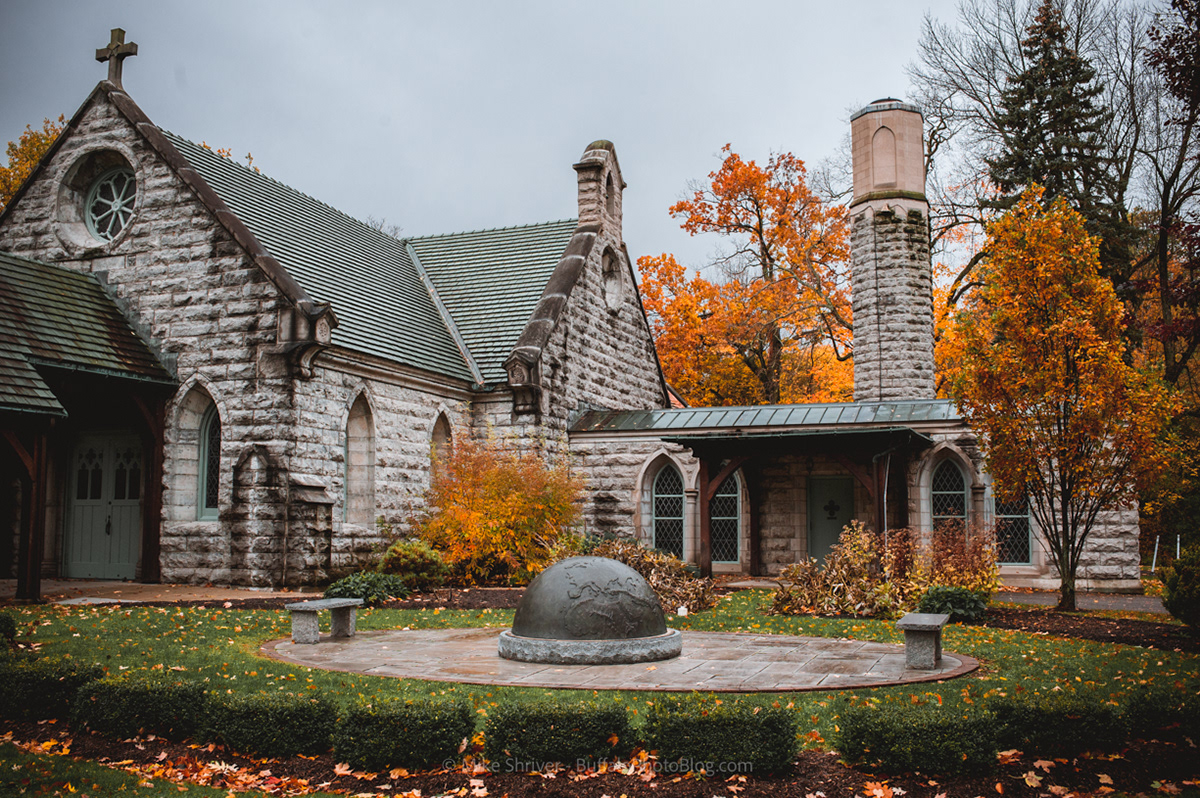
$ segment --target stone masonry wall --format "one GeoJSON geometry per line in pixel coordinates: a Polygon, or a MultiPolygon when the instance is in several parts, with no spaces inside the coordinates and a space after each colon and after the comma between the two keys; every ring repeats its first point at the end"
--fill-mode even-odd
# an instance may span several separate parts
{"type": "Polygon", "coordinates": [[[99,275],[133,322],[175,365],[181,384],[199,380],[215,401],[221,413],[222,437],[220,499],[221,521],[195,522],[197,496],[182,485],[195,485],[196,431],[178,429],[176,407],[169,408],[164,471],[164,520],[161,538],[162,579],[169,581],[268,584],[275,565],[269,557],[259,565],[236,567],[230,537],[240,538],[248,551],[270,548],[266,539],[276,536],[278,524],[255,521],[232,509],[234,465],[248,446],[257,445],[274,458],[276,467],[285,469],[294,425],[288,370],[265,351],[276,341],[277,313],[285,301],[196,198],[101,94],[95,99],[35,184],[31,185],[0,229],[0,249],[99,275]],[[135,169],[138,191],[135,214],[128,228],[112,242],[87,246],[63,224],[59,187],[65,175],[82,157],[102,149],[118,153],[135,169]]]}
{"type": "Polygon", "coordinates": [[[851,232],[852,286],[854,324],[854,376],[856,401],[879,401],[934,398],[933,318],[928,219],[926,214],[900,207],[876,211],[868,206],[853,216],[851,232]]]}
{"type": "Polygon", "coordinates": [[[388,378],[378,370],[368,371],[337,354],[319,355],[312,379],[296,382],[298,432],[291,464],[294,473],[315,476],[333,498],[331,576],[338,576],[365,565],[385,540],[379,528],[344,521],[346,427],[349,410],[359,394],[365,394],[371,411],[375,450],[375,517],[381,517],[395,528],[401,528],[429,485],[432,429],[440,413],[444,412],[453,430],[460,431],[468,424],[469,395],[464,388],[418,381],[398,374],[388,378]]]}

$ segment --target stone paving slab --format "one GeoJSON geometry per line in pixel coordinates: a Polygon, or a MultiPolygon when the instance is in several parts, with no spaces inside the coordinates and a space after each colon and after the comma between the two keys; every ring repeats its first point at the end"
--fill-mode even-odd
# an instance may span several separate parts
{"type": "Polygon", "coordinates": [[[562,688],[662,691],[779,692],[857,688],[940,680],[962,675],[978,668],[977,659],[946,651],[936,670],[906,670],[903,646],[855,640],[776,635],[684,631],[682,656],[658,662],[623,665],[548,665],[500,659],[497,650],[500,629],[360,631],[353,639],[322,636],[319,645],[297,645],[286,639],[265,643],[261,651],[268,657],[303,666],[392,677],[475,684],[562,688]]]}

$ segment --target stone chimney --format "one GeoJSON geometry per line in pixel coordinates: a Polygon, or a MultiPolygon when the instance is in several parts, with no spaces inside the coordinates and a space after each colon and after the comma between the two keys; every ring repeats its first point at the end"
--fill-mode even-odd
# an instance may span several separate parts
{"type": "Polygon", "coordinates": [[[574,167],[578,174],[579,224],[597,224],[606,229],[617,242],[621,241],[622,209],[622,192],[626,185],[622,179],[613,144],[606,140],[597,140],[587,146],[581,159],[574,167]]]}
{"type": "Polygon", "coordinates": [[[852,116],[853,198],[851,204],[851,259],[854,329],[855,401],[887,401],[935,398],[932,284],[928,212],[925,188],[922,115],[916,107],[890,98],[874,102],[852,116]]]}

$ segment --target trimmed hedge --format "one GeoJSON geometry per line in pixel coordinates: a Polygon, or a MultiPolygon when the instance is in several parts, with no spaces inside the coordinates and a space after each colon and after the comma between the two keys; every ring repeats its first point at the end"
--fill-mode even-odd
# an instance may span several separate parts
{"type": "Polygon", "coordinates": [[[644,732],[646,749],[657,751],[660,761],[668,771],[676,768],[682,772],[703,770],[713,776],[732,773],[762,773],[782,770],[790,765],[798,751],[799,722],[796,713],[783,708],[757,707],[731,702],[719,703],[711,697],[695,696],[684,698],[670,698],[658,700],[648,716],[644,732]]]}
{"type": "Polygon", "coordinates": [[[949,614],[951,621],[973,621],[982,618],[986,613],[990,595],[983,591],[974,591],[964,587],[937,585],[933,585],[923,594],[917,604],[916,611],[922,613],[949,614]]]}
{"type": "Polygon", "coordinates": [[[511,701],[491,709],[485,723],[485,758],[494,763],[509,763],[507,770],[525,772],[542,769],[540,765],[555,762],[568,766],[580,764],[594,766],[597,761],[622,756],[631,752],[633,739],[627,711],[623,706],[584,701],[574,702],[531,702],[511,701]]]}
{"type": "Polygon", "coordinates": [[[97,665],[79,663],[75,660],[51,658],[35,658],[14,655],[0,658],[0,716],[13,719],[34,720],[69,717],[73,700],[81,687],[104,677],[104,669],[97,665]]]}
{"type": "Polygon", "coordinates": [[[913,706],[900,703],[854,705],[842,711],[835,739],[835,747],[848,761],[865,763],[894,771],[934,773],[974,773],[990,770],[995,764],[998,750],[998,726],[991,714],[986,712],[964,717],[958,711],[929,705],[913,706]]]}
{"type": "Polygon", "coordinates": [[[329,750],[338,712],[337,706],[326,698],[279,694],[232,695],[218,693],[210,697],[206,732],[208,737],[224,744],[241,753],[252,753],[266,757],[285,757],[297,754],[321,754],[329,750]]]}
{"type": "Polygon", "coordinates": [[[1001,748],[1014,748],[1043,755],[1058,754],[1071,755],[1090,750],[1109,750],[1120,747],[1131,736],[1131,723],[1123,708],[1078,695],[1056,693],[1042,697],[1026,695],[1018,698],[1000,698],[988,700],[986,707],[996,720],[1001,748]]]}
{"type": "Polygon", "coordinates": [[[178,741],[193,735],[201,725],[207,709],[206,691],[202,684],[183,681],[164,676],[139,674],[93,681],[79,689],[73,707],[72,724],[122,739],[144,734],[152,734],[178,741]]]}
{"type": "Polygon", "coordinates": [[[436,764],[459,757],[464,738],[468,739],[473,735],[475,722],[472,704],[464,699],[436,700],[423,699],[410,701],[394,700],[357,705],[349,710],[338,725],[333,734],[334,753],[338,760],[357,768],[375,771],[390,767],[436,764]]]}
{"type": "Polygon", "coordinates": [[[7,647],[12,648],[16,646],[17,624],[13,616],[7,613],[0,613],[0,638],[7,647]]]}

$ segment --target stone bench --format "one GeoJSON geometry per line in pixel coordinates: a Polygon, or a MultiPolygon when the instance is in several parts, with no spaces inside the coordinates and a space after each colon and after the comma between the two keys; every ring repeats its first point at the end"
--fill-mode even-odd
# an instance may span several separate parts
{"type": "Polygon", "coordinates": [[[894,626],[905,633],[905,643],[906,669],[933,670],[941,659],[942,653],[941,637],[942,630],[949,620],[949,614],[915,613],[906,613],[894,626]]]}
{"type": "Polygon", "coordinates": [[[319,640],[319,612],[323,610],[331,610],[331,636],[335,638],[354,636],[356,623],[356,608],[363,604],[363,600],[354,598],[331,598],[287,604],[285,608],[291,613],[293,644],[317,644],[319,640]]]}

